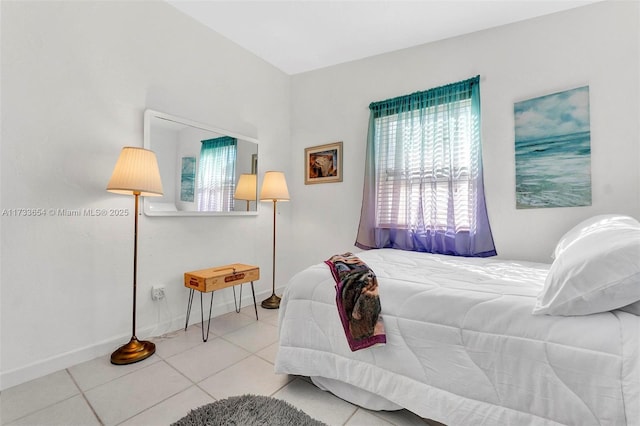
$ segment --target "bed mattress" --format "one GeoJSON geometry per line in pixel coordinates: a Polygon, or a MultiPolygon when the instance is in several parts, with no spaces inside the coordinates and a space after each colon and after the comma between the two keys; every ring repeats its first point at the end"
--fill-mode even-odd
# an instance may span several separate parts
{"type": "Polygon", "coordinates": [[[474,258],[462,258],[386,249],[358,252],[359,257],[370,266],[377,276],[387,343],[354,352],[349,349],[335,306],[335,284],[327,264],[317,264],[295,275],[288,284],[280,306],[280,339],[275,372],[316,377],[319,384],[346,399],[372,409],[405,408],[421,416],[451,425],[640,425],[640,317],[619,311],[577,317],[535,316],[531,313],[550,266],[546,264],[474,258]]]}

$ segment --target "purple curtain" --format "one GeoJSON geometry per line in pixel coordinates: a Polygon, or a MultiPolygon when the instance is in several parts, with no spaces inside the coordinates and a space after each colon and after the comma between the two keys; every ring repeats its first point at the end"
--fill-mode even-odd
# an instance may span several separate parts
{"type": "Polygon", "coordinates": [[[479,75],[471,79],[422,92],[370,104],[370,114],[362,207],[356,245],[362,249],[389,248],[453,255],[484,257],[496,255],[485,202],[481,156],[479,75]]]}

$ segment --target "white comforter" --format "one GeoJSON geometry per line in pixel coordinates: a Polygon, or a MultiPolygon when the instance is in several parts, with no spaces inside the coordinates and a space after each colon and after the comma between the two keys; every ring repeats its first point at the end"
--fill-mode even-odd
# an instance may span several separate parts
{"type": "MultiPolygon", "coordinates": [[[[275,367],[276,372],[332,379],[364,390],[362,397],[348,386],[335,393],[362,405],[367,405],[366,395],[373,394],[425,417],[451,425],[640,425],[640,317],[620,311],[579,317],[532,316],[536,296],[542,288],[549,265],[523,262],[453,257],[385,249],[357,253],[377,274],[387,344],[350,352],[335,306],[335,283],[327,266],[320,263],[294,276],[288,284],[280,306],[280,345],[275,367]]],[[[381,408],[373,402],[371,408],[381,408]]]]}

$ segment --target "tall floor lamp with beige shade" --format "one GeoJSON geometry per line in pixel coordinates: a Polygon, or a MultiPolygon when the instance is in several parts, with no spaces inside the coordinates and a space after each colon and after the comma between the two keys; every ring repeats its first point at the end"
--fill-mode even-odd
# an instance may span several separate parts
{"type": "Polygon", "coordinates": [[[119,365],[129,364],[144,360],[155,352],[155,344],[151,342],[138,340],[136,336],[136,301],[137,279],[137,254],[138,232],[139,196],[163,196],[163,190],[159,170],[155,153],[147,149],[132,147],[123,147],[107,187],[107,191],[120,194],[131,195],[135,196],[134,231],[133,269],[133,309],[132,336],[130,341],[111,354],[111,363],[119,365]]]}
{"type": "Polygon", "coordinates": [[[279,171],[267,171],[265,174],[260,194],[260,201],[273,201],[273,260],[272,271],[273,275],[272,288],[272,295],[261,302],[261,307],[268,309],[278,309],[280,304],[280,298],[275,293],[275,270],[276,248],[276,217],[277,201],[290,201],[288,189],[284,173],[279,171]]]}

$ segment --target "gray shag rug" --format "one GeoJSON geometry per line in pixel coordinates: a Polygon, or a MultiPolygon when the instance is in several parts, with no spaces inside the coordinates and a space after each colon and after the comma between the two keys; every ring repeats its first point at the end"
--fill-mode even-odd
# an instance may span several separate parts
{"type": "Polygon", "coordinates": [[[285,401],[265,396],[243,395],[228,398],[211,403],[190,411],[188,415],[177,421],[171,426],[210,426],[217,425],[258,426],[264,425],[289,426],[326,426],[325,424],[314,419],[285,401]]]}

